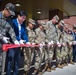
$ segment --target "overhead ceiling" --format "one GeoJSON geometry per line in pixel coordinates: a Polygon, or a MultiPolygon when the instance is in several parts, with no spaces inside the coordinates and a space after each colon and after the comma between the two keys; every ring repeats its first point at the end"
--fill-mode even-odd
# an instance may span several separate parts
{"type": "MultiPolygon", "coordinates": [[[[32,18],[38,19],[42,19],[50,17],[49,16],[49,10],[57,9],[61,9],[59,10],[63,11],[64,14],[62,15],[67,16],[71,16],[76,15],[76,5],[72,3],[75,3],[70,1],[73,1],[71,0],[3,0],[2,2],[2,6],[9,2],[16,4],[14,3],[19,2],[20,2],[21,6],[20,7],[16,7],[16,9],[17,11],[24,10],[28,12],[28,14],[32,15],[34,17],[32,18]],[[37,11],[40,10],[43,12],[41,14],[37,14],[37,11]]],[[[76,0],[72,0],[74,1],[76,0]]]]}

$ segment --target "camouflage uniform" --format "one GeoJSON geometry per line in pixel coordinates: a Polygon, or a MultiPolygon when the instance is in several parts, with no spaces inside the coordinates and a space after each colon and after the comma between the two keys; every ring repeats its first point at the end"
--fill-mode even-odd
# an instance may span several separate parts
{"type": "MultiPolygon", "coordinates": [[[[63,38],[62,48],[61,55],[62,53],[62,57],[63,61],[62,59],[62,64],[63,66],[68,65],[68,48],[67,43],[68,39],[66,38],[68,38],[67,31],[66,33],[63,29],[63,35],[62,40],[63,38]]],[[[66,25],[64,21],[62,20],[61,20],[64,24],[63,23],[63,27],[66,25]]]]}
{"type": "Polygon", "coordinates": [[[6,21],[6,17],[5,19],[4,16],[3,17],[2,12],[0,12],[0,39],[2,40],[3,37],[6,36],[6,33],[9,33],[14,43],[15,40],[16,42],[16,37],[13,29],[10,24],[6,21]]]}
{"type": "Polygon", "coordinates": [[[63,59],[64,62],[62,63],[68,63],[68,46],[67,41],[68,43],[68,37],[69,37],[67,33],[65,32],[64,31],[64,36],[63,41],[66,45],[62,48],[64,48],[63,55],[64,58],[63,59]]]}
{"type": "MultiPolygon", "coordinates": [[[[38,28],[35,31],[36,32],[37,38],[36,38],[36,43],[41,44],[45,43],[46,40],[46,34],[40,28],[38,28]]],[[[45,54],[45,47],[40,47],[39,49],[40,49],[40,54],[39,53],[40,63],[39,63],[39,66],[41,66],[41,63],[42,63],[45,54]]],[[[46,60],[47,58],[45,59],[46,60]]],[[[47,57],[47,56],[46,56],[47,57]]]]}
{"type": "Polygon", "coordinates": [[[67,56],[67,52],[69,52],[67,50],[66,42],[67,40],[66,40],[66,33],[64,32],[63,27],[65,25],[62,23],[63,21],[62,20],[59,22],[60,26],[62,26],[62,29],[61,29],[58,27],[58,24],[56,28],[57,28],[57,33],[58,33],[58,40],[57,41],[61,44],[61,47],[57,47],[57,52],[56,53],[57,53],[57,63],[58,63],[58,67],[62,68],[62,66],[59,65],[63,62],[63,60],[65,60],[67,56]],[[62,60],[62,59],[64,59],[62,60]]]}
{"type": "MultiPolygon", "coordinates": [[[[51,22],[53,21],[48,21],[46,24],[47,28],[46,26],[46,35],[49,42],[54,41],[54,43],[56,43],[57,37],[57,33],[55,25],[51,22]]],[[[53,46],[48,47],[48,52],[49,58],[48,56],[49,60],[50,65],[51,63],[53,58],[55,47],[56,49],[55,45],[53,46]]]]}
{"type": "MultiPolygon", "coordinates": [[[[24,70],[27,71],[29,70],[32,63],[33,58],[35,49],[35,47],[27,47],[29,48],[24,48],[24,63],[25,61],[24,66],[24,70]]],[[[28,35],[28,39],[31,44],[34,43],[35,43],[36,36],[34,30],[32,29],[28,26],[27,25],[27,29],[26,27],[28,35]]],[[[31,24],[32,22],[33,21],[35,20],[31,20],[31,24]]]]}
{"type": "MultiPolygon", "coordinates": [[[[61,52],[62,48],[57,46],[56,53],[57,63],[61,63],[62,59],[62,57],[61,52]]],[[[58,25],[56,26],[58,35],[57,37],[58,37],[57,41],[61,44],[63,43],[62,39],[62,35],[63,35],[59,28],[58,29],[58,25]]]]}
{"type": "Polygon", "coordinates": [[[59,20],[59,17],[56,15],[52,18],[52,20],[51,20],[46,23],[46,36],[47,36],[47,39],[49,41],[49,43],[52,43],[52,46],[48,46],[48,64],[46,64],[45,69],[47,66],[48,65],[48,68],[47,71],[51,71],[51,68],[52,70],[55,70],[54,65],[51,67],[51,63],[53,61],[53,58],[55,60],[56,59],[56,45],[55,44],[56,43],[57,37],[56,37],[57,36],[57,31],[56,31],[56,23],[58,23],[59,20]],[[55,21],[55,22],[54,21],[55,21]],[[54,23],[53,22],[54,22],[54,23]],[[55,24],[54,24],[55,23],[55,24]]]}
{"type": "Polygon", "coordinates": [[[57,38],[56,39],[57,34],[55,25],[50,21],[49,20],[46,24],[46,30],[47,40],[48,38],[49,42],[54,41],[56,42],[57,38]],[[51,35],[52,35],[52,36],[51,37],[51,35]]]}
{"type": "Polygon", "coordinates": [[[74,39],[72,35],[68,33],[67,35],[68,37],[67,38],[68,46],[67,44],[68,48],[68,54],[69,58],[68,58],[70,63],[73,64],[74,64],[72,60],[73,60],[73,46],[72,46],[74,39]]]}
{"type": "Polygon", "coordinates": [[[62,59],[64,59],[66,55],[65,48],[64,44],[65,45],[66,44],[65,39],[64,35],[65,37],[63,29],[64,23],[62,22],[65,22],[61,20],[57,26],[56,25],[57,33],[58,34],[57,37],[58,37],[57,41],[58,43],[59,42],[61,46],[60,45],[59,47],[57,42],[57,53],[56,51],[57,59],[58,67],[61,68],[63,67],[60,65],[62,61],[62,59]]]}
{"type": "MultiPolygon", "coordinates": [[[[5,43],[3,39],[3,38],[7,36],[6,33],[8,33],[10,35],[13,42],[13,44],[16,40],[16,36],[14,31],[10,24],[6,21],[6,19],[3,15],[1,11],[0,14],[0,57],[3,57],[1,58],[0,59],[1,60],[2,60],[3,63],[2,64],[2,65],[0,65],[0,66],[4,67],[1,69],[4,70],[3,68],[5,68],[5,60],[6,56],[6,55],[5,51],[3,54],[2,48],[2,44],[4,44],[5,43]],[[3,64],[4,65],[4,66],[2,66],[3,64]]],[[[9,37],[8,36],[8,38],[9,38],[9,37]]],[[[2,70],[2,72],[3,72],[3,71],[2,70]]]]}

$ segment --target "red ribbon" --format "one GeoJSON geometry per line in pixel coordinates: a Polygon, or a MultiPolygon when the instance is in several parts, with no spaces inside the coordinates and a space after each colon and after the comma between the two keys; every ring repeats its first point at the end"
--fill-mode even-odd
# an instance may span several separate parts
{"type": "Polygon", "coordinates": [[[39,45],[26,44],[22,44],[18,45],[14,44],[3,44],[2,47],[3,51],[8,51],[8,49],[20,47],[38,47],[39,45]]]}
{"type": "MultiPolygon", "coordinates": [[[[37,44],[38,45],[34,44],[36,45],[30,44],[18,44],[20,45],[12,44],[3,44],[2,47],[3,51],[8,51],[8,49],[20,47],[39,47],[41,45],[37,44]]],[[[46,45],[42,45],[44,46],[48,46],[48,44],[44,44],[46,45]]],[[[50,44],[49,46],[51,46],[50,44]]]]}

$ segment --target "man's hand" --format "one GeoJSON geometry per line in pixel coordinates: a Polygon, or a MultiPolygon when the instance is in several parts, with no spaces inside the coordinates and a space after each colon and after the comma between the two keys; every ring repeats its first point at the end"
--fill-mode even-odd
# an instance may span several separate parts
{"type": "Polygon", "coordinates": [[[66,46],[66,44],[64,43],[61,44],[64,46],[66,46]]]}
{"type": "Polygon", "coordinates": [[[69,41],[69,45],[72,45],[74,43],[70,42],[69,41]]]}
{"type": "Polygon", "coordinates": [[[53,45],[54,43],[54,41],[49,42],[53,45]]]}
{"type": "Polygon", "coordinates": [[[21,39],[19,42],[20,44],[24,44],[26,41],[21,39]]]}
{"type": "Polygon", "coordinates": [[[13,42],[15,43],[13,44],[20,44],[17,40],[13,42]]]}
{"type": "Polygon", "coordinates": [[[30,42],[26,42],[26,44],[30,45],[31,43],[30,42]]]}
{"type": "Polygon", "coordinates": [[[60,47],[61,47],[61,45],[57,40],[57,46],[60,47]]]}
{"type": "Polygon", "coordinates": [[[76,41],[75,42],[74,40],[73,45],[76,45],[76,41]]]}
{"type": "Polygon", "coordinates": [[[44,45],[40,43],[39,45],[41,49],[43,46],[44,45]]]}
{"type": "Polygon", "coordinates": [[[50,42],[49,41],[48,46],[54,45],[50,42]]]}
{"type": "Polygon", "coordinates": [[[3,37],[3,39],[2,39],[4,43],[9,43],[9,39],[11,39],[7,37],[3,37]]]}

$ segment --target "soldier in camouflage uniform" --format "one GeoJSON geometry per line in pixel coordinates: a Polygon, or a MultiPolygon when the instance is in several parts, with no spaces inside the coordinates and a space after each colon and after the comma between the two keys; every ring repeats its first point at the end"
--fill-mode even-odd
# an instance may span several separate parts
{"type": "MultiPolygon", "coordinates": [[[[34,47],[27,47],[29,48],[24,48],[23,52],[24,54],[24,70],[26,74],[23,75],[26,75],[27,74],[29,70],[32,63],[33,58],[35,49],[34,47]]],[[[25,44],[35,44],[36,35],[35,34],[34,29],[33,31],[34,25],[36,25],[34,20],[33,19],[29,19],[28,24],[26,25],[28,25],[26,29],[27,29],[28,39],[30,41],[25,44]]]]}
{"type": "Polygon", "coordinates": [[[67,44],[68,48],[68,58],[70,63],[74,65],[74,62],[72,61],[73,59],[73,45],[72,47],[74,40],[74,39],[71,33],[72,31],[73,30],[68,30],[67,36],[68,35],[67,39],[68,41],[67,42],[68,46],[67,44]]]}
{"type": "MultiPolygon", "coordinates": [[[[63,26],[64,30],[64,34],[63,41],[66,45],[63,47],[61,48],[63,49],[62,53],[63,59],[62,57],[63,61],[62,63],[64,63],[61,65],[66,66],[68,65],[68,63],[69,57],[67,57],[71,55],[69,54],[72,50],[72,46],[73,40],[74,40],[72,35],[70,34],[72,33],[68,33],[69,30],[67,24],[64,24],[64,28],[63,26]]],[[[74,61],[73,63],[71,59],[70,62],[72,64],[74,64],[74,61]]]]}
{"type": "MultiPolygon", "coordinates": [[[[45,22],[43,22],[41,21],[39,22],[39,27],[37,29],[35,29],[35,32],[37,37],[36,37],[36,43],[40,45],[39,50],[36,52],[36,55],[39,55],[40,60],[39,60],[40,62],[39,62],[39,67],[41,69],[41,64],[43,62],[43,59],[45,54],[45,47],[44,46],[46,41],[46,34],[44,33],[44,28],[45,28],[45,26],[46,25],[45,22]]],[[[39,72],[39,75],[41,74],[41,72],[39,72]]],[[[47,59],[47,58],[45,60],[47,59]]],[[[47,56],[46,56],[47,57],[47,56]]],[[[41,71],[41,70],[40,70],[41,71]]]]}
{"type": "Polygon", "coordinates": [[[63,29],[64,23],[64,21],[62,19],[58,24],[56,28],[57,28],[58,37],[57,44],[58,45],[56,55],[57,53],[57,60],[58,66],[59,68],[63,68],[63,64],[60,64],[65,60],[66,60],[68,50],[66,44],[66,40],[67,42],[65,35],[66,37],[65,33],[66,34],[63,29]],[[60,47],[59,45],[60,43],[60,47]]]}
{"type": "Polygon", "coordinates": [[[6,20],[6,18],[12,15],[14,15],[14,11],[15,7],[13,4],[9,3],[5,6],[5,7],[3,11],[0,12],[0,38],[4,43],[8,43],[8,41],[6,40],[10,39],[6,37],[6,33],[9,33],[14,43],[17,41],[16,38],[14,31],[11,26],[6,20]],[[11,7],[12,7],[12,8],[11,9],[11,7]]]}
{"type": "MultiPolygon", "coordinates": [[[[16,36],[14,31],[10,24],[6,21],[7,17],[12,16],[10,15],[15,15],[14,10],[15,10],[15,6],[11,3],[10,3],[6,4],[6,5],[3,11],[0,12],[0,42],[1,40],[0,44],[9,43],[8,39],[9,41],[9,37],[6,37],[6,33],[8,33],[10,35],[13,42],[13,43],[18,44],[20,43],[16,40],[16,36]]],[[[9,74],[7,75],[10,75],[11,72],[11,68],[9,72],[8,70],[9,74]]],[[[7,59],[8,59],[8,58],[7,57],[7,59]]],[[[8,68],[8,65],[7,66],[8,68]]],[[[18,72],[17,71],[17,73],[18,73],[18,72]]]]}
{"type": "Polygon", "coordinates": [[[56,24],[57,22],[58,24],[59,18],[56,14],[52,19],[53,20],[48,21],[46,24],[46,35],[49,42],[49,44],[50,42],[52,46],[50,48],[48,47],[49,48],[48,53],[48,57],[49,55],[48,60],[49,58],[48,64],[46,64],[45,68],[48,67],[47,71],[51,71],[51,69],[54,70],[56,69],[52,66],[51,68],[51,63],[53,60],[52,61],[53,57],[54,55],[55,57],[54,53],[55,55],[56,46],[53,44],[56,43],[57,37],[56,24]],[[48,65],[48,66],[47,67],[47,65],[48,65]]]}
{"type": "Polygon", "coordinates": [[[68,32],[68,28],[67,24],[64,24],[64,28],[63,26],[64,30],[64,42],[66,45],[64,48],[63,46],[64,50],[63,55],[64,53],[63,57],[64,55],[63,62],[63,66],[67,66],[68,64],[68,54],[69,46],[68,39],[69,37],[68,32]]]}

